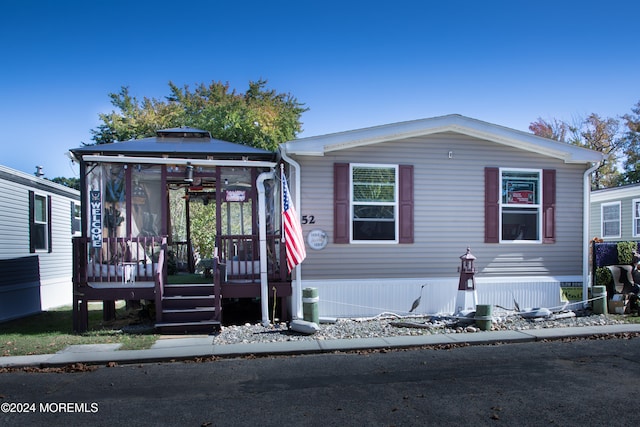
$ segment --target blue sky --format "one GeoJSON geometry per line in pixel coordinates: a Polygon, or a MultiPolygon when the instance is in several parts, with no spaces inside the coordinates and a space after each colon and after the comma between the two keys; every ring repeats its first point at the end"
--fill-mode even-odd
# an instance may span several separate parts
{"type": "Polygon", "coordinates": [[[69,149],[91,141],[91,132],[99,123],[97,114],[113,110],[107,95],[127,85],[134,96],[160,98],[169,94],[169,80],[180,86],[221,81],[244,93],[250,80],[266,79],[270,89],[291,94],[311,109],[303,115],[303,137],[455,113],[524,131],[537,117],[567,120],[593,113],[612,118],[625,114],[640,100],[640,57],[637,51],[639,3],[626,1],[475,1],[471,0],[370,2],[360,1],[171,1],[67,1],[5,0],[0,7],[0,164],[31,174],[41,164],[48,178],[77,176],[77,170],[65,155],[69,149]]]}

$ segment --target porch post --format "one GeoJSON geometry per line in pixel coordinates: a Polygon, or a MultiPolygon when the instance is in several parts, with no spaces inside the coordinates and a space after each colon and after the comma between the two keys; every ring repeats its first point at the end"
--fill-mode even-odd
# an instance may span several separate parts
{"type": "MultiPolygon", "coordinates": [[[[302,273],[301,271],[302,265],[298,264],[292,272],[293,277],[292,278],[292,288],[291,309],[293,319],[303,319],[302,294],[302,273]]],[[[294,160],[287,155],[284,144],[280,146],[280,152],[282,157],[292,168],[293,176],[296,178],[292,180],[295,189],[294,192],[295,201],[294,205],[301,209],[300,195],[301,191],[300,186],[300,165],[294,160]]]]}
{"type": "Polygon", "coordinates": [[[263,326],[269,326],[268,297],[269,299],[268,284],[267,251],[266,210],[264,180],[275,178],[273,170],[269,172],[264,172],[259,175],[257,179],[256,185],[258,193],[259,236],[260,266],[261,298],[261,306],[262,322],[263,326]]]}

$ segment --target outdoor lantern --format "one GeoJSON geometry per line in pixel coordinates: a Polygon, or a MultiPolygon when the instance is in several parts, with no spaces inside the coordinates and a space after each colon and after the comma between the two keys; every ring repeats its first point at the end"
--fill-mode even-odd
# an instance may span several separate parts
{"type": "Polygon", "coordinates": [[[189,162],[186,167],[185,174],[185,182],[192,183],[193,181],[193,170],[194,168],[189,162]]]}
{"type": "Polygon", "coordinates": [[[470,249],[468,246],[466,253],[460,257],[462,264],[461,268],[461,272],[468,273],[475,273],[474,260],[475,262],[476,257],[470,253],[470,249]]]}
{"type": "Polygon", "coordinates": [[[459,269],[460,274],[456,304],[457,314],[466,310],[475,310],[477,303],[477,298],[474,274],[476,272],[474,264],[476,257],[471,254],[469,246],[466,253],[460,256],[461,262],[459,269]]]}

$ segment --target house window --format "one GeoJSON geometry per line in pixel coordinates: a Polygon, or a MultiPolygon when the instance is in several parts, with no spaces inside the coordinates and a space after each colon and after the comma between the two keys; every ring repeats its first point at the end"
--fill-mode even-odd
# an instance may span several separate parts
{"type": "Polygon", "coordinates": [[[353,242],[397,242],[397,174],[398,166],[351,164],[351,234],[353,242]]]}
{"type": "Polygon", "coordinates": [[[368,243],[375,242],[406,244],[414,244],[414,165],[401,165],[395,166],[334,163],[334,222],[333,226],[334,244],[344,244],[364,242],[368,243]],[[368,231],[378,226],[377,235],[368,231]],[[357,186],[354,194],[354,168],[357,186]],[[370,193],[367,198],[366,192],[374,193],[379,192],[374,198],[370,193]],[[359,218],[354,218],[354,211],[358,214],[359,218]],[[356,232],[360,240],[353,238],[356,232]],[[391,205],[395,209],[392,214],[391,205]]]}
{"type": "Polygon", "coordinates": [[[51,223],[50,219],[51,213],[51,200],[50,196],[43,196],[30,191],[29,196],[30,241],[30,252],[43,251],[47,251],[51,252],[51,223]]]}
{"type": "Polygon", "coordinates": [[[621,238],[621,202],[614,202],[612,203],[603,203],[601,206],[601,229],[603,238],[621,238]]]}
{"type": "Polygon", "coordinates": [[[632,202],[632,207],[633,211],[632,215],[633,223],[633,237],[640,237],[640,199],[634,199],[632,202]]]}
{"type": "Polygon", "coordinates": [[[541,190],[541,170],[504,169],[500,169],[501,196],[500,201],[500,218],[501,242],[520,241],[541,242],[542,215],[541,190]]]}
{"type": "Polygon", "coordinates": [[[71,227],[72,235],[81,235],[81,204],[73,201],[71,203],[71,227]]]}

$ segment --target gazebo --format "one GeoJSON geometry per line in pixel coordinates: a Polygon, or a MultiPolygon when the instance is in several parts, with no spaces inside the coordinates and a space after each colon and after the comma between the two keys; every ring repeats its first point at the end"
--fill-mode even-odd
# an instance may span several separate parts
{"type": "MultiPolygon", "coordinates": [[[[279,298],[291,297],[291,280],[286,267],[285,247],[281,242],[281,196],[275,169],[279,161],[277,153],[212,138],[209,132],[193,128],[181,127],[157,131],[154,137],[77,148],[70,151],[81,167],[82,236],[73,239],[74,267],[74,330],[87,330],[89,301],[103,301],[106,318],[112,316],[116,300],[150,301],[154,306],[156,327],[162,332],[209,331],[222,323],[222,299],[227,298],[262,298],[263,322],[268,321],[264,310],[271,290],[279,298]],[[203,219],[214,243],[213,252],[205,254],[194,250],[191,235],[191,208],[193,202],[206,205],[212,214],[203,219]],[[180,270],[193,274],[199,262],[206,278],[193,283],[172,283],[172,273],[180,270]],[[171,231],[179,220],[186,226],[186,236],[177,239],[171,231]]],[[[286,304],[280,304],[282,315],[286,316],[286,304]]]]}

